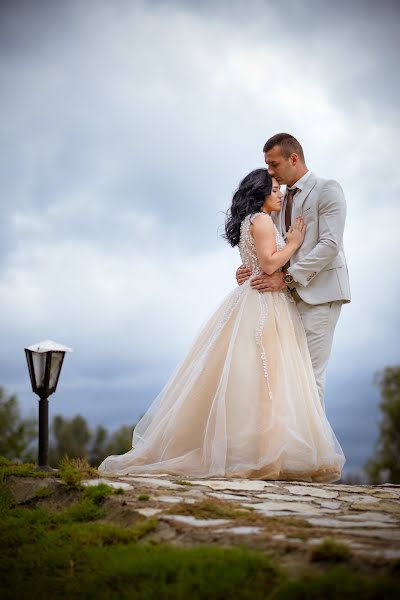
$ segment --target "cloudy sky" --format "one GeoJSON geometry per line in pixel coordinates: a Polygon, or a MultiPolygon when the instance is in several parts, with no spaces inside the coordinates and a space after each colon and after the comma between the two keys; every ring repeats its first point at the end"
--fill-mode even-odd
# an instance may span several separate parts
{"type": "Polygon", "coordinates": [[[348,207],[345,241],[352,291],[352,304],[344,306],[337,329],[328,374],[326,412],[347,457],[347,472],[356,470],[371,455],[378,430],[378,392],[373,383],[374,371],[399,363],[399,232],[400,170],[398,166],[399,86],[398,69],[400,14],[397,2],[290,0],[203,1],[69,0],[64,2],[3,0],[0,5],[0,167],[1,193],[0,250],[0,384],[19,396],[24,415],[37,410],[37,402],[30,389],[23,347],[48,337],[75,349],[66,359],[57,394],[50,399],[50,414],[84,415],[92,426],[102,423],[110,429],[134,422],[145,411],[185,352],[202,323],[232,287],[239,254],[221,239],[224,215],[238,182],[251,169],[263,166],[262,146],[268,137],[279,131],[289,131],[303,143],[308,167],[321,176],[337,178],[345,191],[348,207]]]}

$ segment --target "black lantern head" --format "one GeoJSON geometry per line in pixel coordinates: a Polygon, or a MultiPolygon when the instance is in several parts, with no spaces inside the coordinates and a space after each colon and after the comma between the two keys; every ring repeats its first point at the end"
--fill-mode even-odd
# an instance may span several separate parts
{"type": "Polygon", "coordinates": [[[33,392],[41,397],[47,397],[55,392],[59,378],[64,358],[66,352],[72,352],[72,349],[49,340],[44,341],[26,348],[25,351],[33,392]]]}

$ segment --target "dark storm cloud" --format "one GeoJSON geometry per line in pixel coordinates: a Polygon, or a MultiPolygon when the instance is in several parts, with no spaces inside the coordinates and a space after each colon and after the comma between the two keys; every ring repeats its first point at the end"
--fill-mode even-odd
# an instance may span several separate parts
{"type": "MultiPolygon", "coordinates": [[[[164,244],[174,244],[179,238],[188,251],[210,243],[203,234],[214,222],[219,210],[227,207],[233,186],[221,187],[211,148],[208,158],[201,149],[208,143],[199,123],[202,117],[192,100],[196,92],[196,78],[190,75],[190,62],[176,66],[176,54],[173,50],[160,61],[154,59],[158,52],[148,53],[145,34],[132,55],[120,55],[112,37],[114,32],[105,22],[97,33],[90,27],[99,23],[94,15],[86,25],[80,21],[80,3],[59,5],[44,3],[40,12],[30,3],[10,4],[3,25],[7,33],[1,41],[7,50],[2,56],[1,69],[5,92],[2,107],[4,142],[2,155],[3,183],[6,199],[2,225],[6,231],[3,256],[14,248],[18,234],[12,217],[17,212],[23,212],[25,218],[41,218],[50,238],[91,238],[99,243],[112,244],[135,234],[130,216],[152,214],[164,225],[164,244]],[[130,229],[124,233],[124,214],[130,229]],[[192,220],[196,227],[183,227],[192,220]],[[174,93],[174,86],[180,86],[180,94],[174,93]],[[194,213],[193,204],[202,208],[194,213]],[[68,205],[71,210],[57,210],[68,205]]],[[[94,7],[106,16],[115,17],[112,5],[100,3],[94,7]]],[[[204,97],[207,91],[199,83],[198,93],[204,97]]],[[[24,232],[27,242],[30,232],[24,232]]]]}
{"type": "MultiPolygon", "coordinates": [[[[216,3],[212,1],[198,3],[179,1],[166,3],[161,1],[152,3],[159,8],[174,7],[189,11],[215,22],[228,23],[247,41],[271,42],[273,46],[284,55],[289,50],[286,58],[288,63],[297,56],[302,57],[304,69],[313,71],[338,104],[354,110],[360,101],[374,105],[375,109],[397,111],[400,88],[400,81],[397,76],[400,32],[400,3],[396,0],[385,0],[378,2],[371,0],[340,0],[336,2],[285,0],[277,3],[260,0],[244,2],[240,0],[216,3]]],[[[266,55],[266,64],[275,57],[266,55]]]]}

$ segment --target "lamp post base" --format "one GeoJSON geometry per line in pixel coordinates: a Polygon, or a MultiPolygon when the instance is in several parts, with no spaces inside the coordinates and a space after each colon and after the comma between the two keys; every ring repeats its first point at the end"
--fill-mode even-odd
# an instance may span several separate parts
{"type": "Polygon", "coordinates": [[[53,468],[51,466],[47,465],[43,465],[41,466],[39,465],[33,470],[37,472],[39,471],[44,472],[59,472],[59,469],[53,468]]]}

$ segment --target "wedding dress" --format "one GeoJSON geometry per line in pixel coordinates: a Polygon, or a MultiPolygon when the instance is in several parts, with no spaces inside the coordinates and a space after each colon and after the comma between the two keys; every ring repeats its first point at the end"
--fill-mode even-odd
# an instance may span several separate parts
{"type": "MultiPolygon", "coordinates": [[[[231,292],[204,325],[189,352],[158,396],[134,428],[132,449],[122,455],[108,456],[97,469],[102,473],[163,473],[202,478],[217,477],[235,477],[253,479],[331,482],[340,479],[345,456],[321,406],[307,346],[305,333],[295,302],[288,290],[261,293],[251,288],[248,280],[231,292]]],[[[243,264],[252,268],[252,276],[262,273],[257,257],[250,226],[252,219],[266,213],[256,213],[246,217],[241,225],[239,249],[243,264]]],[[[286,244],[274,225],[277,250],[281,250],[286,244]]]]}

